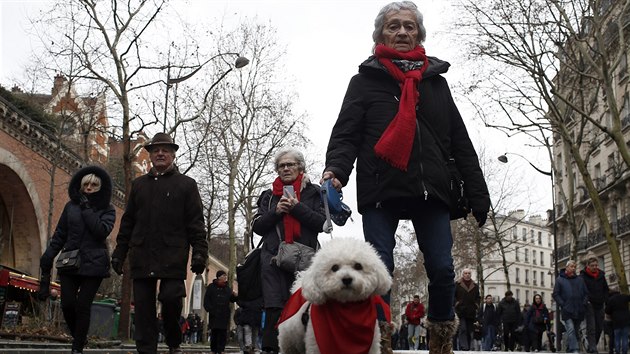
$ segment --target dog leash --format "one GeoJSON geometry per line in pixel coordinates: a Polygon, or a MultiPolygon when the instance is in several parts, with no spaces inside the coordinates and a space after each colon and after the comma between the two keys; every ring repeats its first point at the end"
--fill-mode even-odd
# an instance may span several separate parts
{"type": "Polygon", "coordinates": [[[326,221],[324,223],[323,228],[323,232],[330,234],[332,239],[332,232],[333,228],[328,202],[328,197],[326,188],[321,187],[320,191],[324,202],[324,208],[326,217],[326,221]]]}

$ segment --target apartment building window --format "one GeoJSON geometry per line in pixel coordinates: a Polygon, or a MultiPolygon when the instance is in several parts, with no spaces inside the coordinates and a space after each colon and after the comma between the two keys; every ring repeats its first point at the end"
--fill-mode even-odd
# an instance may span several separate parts
{"type": "Polygon", "coordinates": [[[544,276],[544,272],[540,272],[540,280],[541,284],[540,284],[543,288],[545,285],[544,276]]]}
{"type": "Polygon", "coordinates": [[[554,260],[553,256],[554,257],[553,253],[550,253],[550,265],[553,265],[554,264],[554,260]]]}
{"type": "Polygon", "coordinates": [[[534,230],[530,230],[530,241],[533,245],[535,242],[535,232],[534,230]]]}
{"type": "Polygon", "coordinates": [[[545,303],[546,303],[545,294],[545,292],[541,292],[540,295],[542,299],[542,302],[545,303]]]}
{"type": "Polygon", "coordinates": [[[515,282],[518,283],[520,283],[520,268],[516,268],[515,272],[516,276],[515,282]]]}
{"type": "Polygon", "coordinates": [[[548,233],[547,242],[548,240],[547,245],[547,247],[552,247],[552,234],[550,233],[548,233]]]}
{"type": "Polygon", "coordinates": [[[536,254],[536,250],[532,250],[532,262],[535,266],[537,263],[536,254]]]}
{"type": "Polygon", "coordinates": [[[529,302],[530,296],[530,292],[529,290],[525,290],[525,304],[528,304],[529,302]]]}
{"type": "Polygon", "coordinates": [[[610,220],[613,231],[616,235],[618,232],[618,215],[617,206],[615,205],[611,205],[610,210],[610,220]]]}
{"type": "Polygon", "coordinates": [[[521,299],[520,293],[520,289],[516,289],[516,300],[519,300],[520,303],[520,297],[521,299]]]}
{"type": "Polygon", "coordinates": [[[532,271],[532,277],[533,285],[537,285],[537,275],[536,271],[532,271]]]}
{"type": "Polygon", "coordinates": [[[525,259],[523,260],[527,263],[529,263],[529,251],[528,249],[524,249],[524,253],[525,259]]]}
{"type": "Polygon", "coordinates": [[[622,81],[628,77],[628,61],[627,57],[624,53],[620,58],[619,69],[619,80],[622,81]]]}
{"type": "Polygon", "coordinates": [[[516,262],[520,262],[520,253],[518,248],[516,249],[515,250],[515,260],[516,262]]]}
{"type": "Polygon", "coordinates": [[[540,251],[540,262],[541,264],[539,265],[543,266],[545,265],[544,262],[544,252],[542,251],[540,251]]]}
{"type": "Polygon", "coordinates": [[[525,271],[525,284],[529,284],[529,271],[527,268],[525,271]]]}
{"type": "Polygon", "coordinates": [[[538,234],[538,245],[542,245],[542,232],[539,231],[538,234]]]}
{"type": "Polygon", "coordinates": [[[522,241],[525,241],[526,243],[527,239],[527,230],[528,229],[524,228],[522,230],[522,241]]]}
{"type": "Polygon", "coordinates": [[[517,240],[518,236],[518,230],[515,226],[512,230],[512,235],[514,240],[517,240]]]}

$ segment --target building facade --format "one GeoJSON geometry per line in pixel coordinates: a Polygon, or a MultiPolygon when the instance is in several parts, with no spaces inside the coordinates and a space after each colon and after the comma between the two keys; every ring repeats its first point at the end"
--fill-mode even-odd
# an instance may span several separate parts
{"type": "Polygon", "coordinates": [[[521,305],[531,303],[535,294],[540,294],[548,308],[553,306],[552,292],[555,280],[554,269],[553,234],[550,229],[547,221],[540,216],[531,216],[527,218],[523,210],[517,210],[504,215],[496,215],[496,225],[500,226],[499,234],[502,240],[502,247],[491,247],[493,251],[487,254],[483,260],[484,284],[484,294],[493,296],[496,303],[503,298],[508,288],[509,279],[509,288],[521,305]],[[505,260],[508,270],[508,280],[505,276],[502,253],[505,255],[505,260]],[[504,249],[504,252],[499,252],[500,248],[504,249]]]}

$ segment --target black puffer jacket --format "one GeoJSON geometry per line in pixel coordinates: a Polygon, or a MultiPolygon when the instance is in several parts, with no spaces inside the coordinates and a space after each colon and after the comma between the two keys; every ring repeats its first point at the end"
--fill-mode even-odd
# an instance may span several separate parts
{"type": "Polygon", "coordinates": [[[360,212],[366,207],[388,200],[436,198],[448,205],[449,176],[444,155],[436,143],[435,135],[455,160],[464,180],[468,197],[473,211],[488,212],[490,204],[489,193],[474,149],[461,116],[454,102],[446,81],[440,74],[445,73],[451,64],[429,56],[429,65],[419,85],[419,103],[416,114],[421,135],[416,134],[407,171],[398,170],[376,156],[373,148],[398,111],[401,92],[398,82],[394,80],[373,56],[359,66],[359,73],[352,78],[347,90],[338,119],[332,131],[326,156],[326,171],[332,171],[345,186],[357,159],[357,182],[358,208],[360,212]],[[435,132],[429,131],[428,126],[435,132]]]}
{"type": "Polygon", "coordinates": [[[67,271],[63,274],[77,274],[85,276],[108,277],[110,264],[106,239],[112,231],[115,221],[115,209],[111,204],[112,182],[110,177],[105,170],[96,166],[88,166],[80,170],[72,177],[68,189],[68,193],[70,200],[65,206],[49,245],[41,259],[42,272],[50,271],[53,259],[62,251],[80,249],[81,264],[78,271],[67,271]],[[85,176],[93,173],[101,179],[101,187],[99,191],[88,195],[89,207],[82,208],[80,204],[81,188],[81,179],[85,176]]]}
{"type": "Polygon", "coordinates": [[[117,244],[112,257],[124,261],[129,251],[131,278],[162,278],[185,279],[187,274],[187,266],[191,246],[193,254],[208,259],[208,250],[201,198],[195,180],[179,172],[176,168],[159,175],[152,169],[149,173],[134,180],[129,198],[117,237],[117,244]]]}

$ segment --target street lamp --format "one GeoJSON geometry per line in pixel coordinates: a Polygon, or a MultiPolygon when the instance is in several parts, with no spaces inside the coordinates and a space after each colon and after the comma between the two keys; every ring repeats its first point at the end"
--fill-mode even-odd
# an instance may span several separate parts
{"type": "MultiPolygon", "coordinates": [[[[507,152],[502,155],[498,156],[498,160],[503,163],[508,163],[507,154],[518,156],[522,158],[532,166],[537,172],[550,177],[552,189],[552,202],[551,217],[553,238],[554,270],[554,276],[556,280],[559,274],[558,267],[558,258],[557,235],[556,209],[555,198],[555,187],[553,175],[553,166],[551,171],[544,171],[539,168],[522,155],[515,153],[509,153],[507,152]]],[[[560,311],[559,304],[556,303],[556,310],[554,318],[556,338],[556,347],[559,351],[561,344],[561,338],[559,328],[560,322],[559,324],[560,311]]],[[[554,284],[555,286],[555,279],[554,284]]]]}
{"type": "Polygon", "coordinates": [[[244,67],[249,64],[249,60],[238,53],[227,52],[229,53],[220,53],[210,58],[201,64],[194,70],[190,73],[181,77],[173,78],[170,77],[170,65],[167,74],[165,99],[164,120],[164,128],[166,128],[167,112],[168,99],[170,87],[174,84],[178,84],[192,77],[207,64],[216,58],[227,55],[233,55],[238,56],[233,65],[226,71],[214,82],[206,92],[203,102],[204,106],[206,104],[208,96],[212,89],[235,68],[239,69],[244,67]]]}

